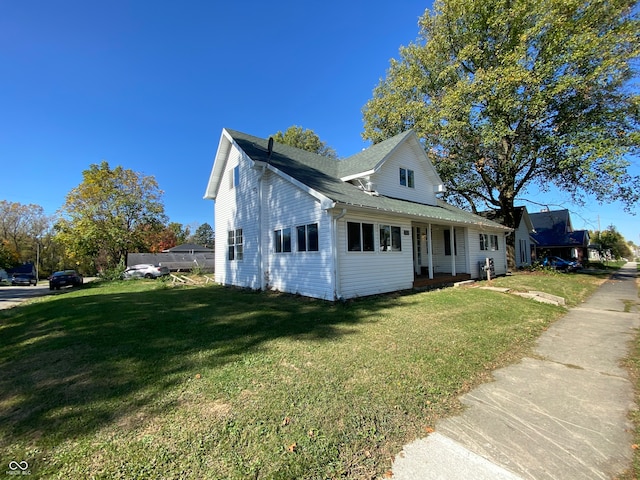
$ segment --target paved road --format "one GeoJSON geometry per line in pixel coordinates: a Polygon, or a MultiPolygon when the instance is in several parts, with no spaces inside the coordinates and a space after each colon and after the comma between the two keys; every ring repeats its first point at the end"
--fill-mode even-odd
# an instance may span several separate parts
{"type": "Polygon", "coordinates": [[[6,309],[15,306],[24,301],[31,298],[42,296],[49,294],[48,282],[39,282],[37,286],[0,286],[0,309],[6,309]]]}
{"type": "MultiPolygon", "coordinates": [[[[37,286],[10,286],[0,285],[0,309],[4,309],[13,307],[28,299],[53,294],[49,289],[49,284],[47,280],[39,281],[37,286]]],[[[94,277],[84,277],[84,283],[86,284],[95,279],[94,277]]]]}

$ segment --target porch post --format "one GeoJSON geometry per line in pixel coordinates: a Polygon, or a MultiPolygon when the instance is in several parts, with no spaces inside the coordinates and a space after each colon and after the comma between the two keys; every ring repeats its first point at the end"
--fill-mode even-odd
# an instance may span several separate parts
{"type": "Polygon", "coordinates": [[[427,229],[428,256],[428,264],[429,280],[434,278],[433,260],[432,251],[433,253],[432,238],[432,226],[429,222],[427,229]]]}
{"type": "Polygon", "coordinates": [[[418,258],[419,242],[421,241],[419,233],[419,227],[412,226],[413,250],[414,266],[414,274],[420,275],[420,264],[418,258]]]}
{"type": "Polygon", "coordinates": [[[452,226],[450,226],[450,241],[451,263],[451,268],[452,276],[456,276],[456,260],[455,243],[456,245],[455,238],[455,228],[452,226]]]}

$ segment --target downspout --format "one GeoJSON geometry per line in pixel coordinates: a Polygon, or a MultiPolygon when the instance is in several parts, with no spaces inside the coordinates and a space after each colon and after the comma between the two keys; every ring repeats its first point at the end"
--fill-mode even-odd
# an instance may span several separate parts
{"type": "Polygon", "coordinates": [[[347,213],[347,209],[343,208],[340,214],[332,218],[333,242],[332,257],[333,269],[334,299],[342,300],[341,289],[339,283],[339,257],[337,249],[338,245],[337,223],[339,219],[343,218],[347,213]]]}

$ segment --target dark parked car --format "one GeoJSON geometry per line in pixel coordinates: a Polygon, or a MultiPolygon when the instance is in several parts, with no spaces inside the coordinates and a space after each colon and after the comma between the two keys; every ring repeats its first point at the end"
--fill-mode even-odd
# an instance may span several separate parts
{"type": "Polygon", "coordinates": [[[83,283],[83,277],[78,273],[74,270],[65,270],[56,272],[49,277],[49,290],[59,289],[66,286],[81,286],[83,283]]]}
{"type": "Polygon", "coordinates": [[[547,257],[543,259],[542,265],[547,267],[551,267],[557,270],[568,271],[574,271],[582,268],[581,264],[578,262],[570,260],[566,260],[559,257],[554,256],[552,257],[547,257]]]}
{"type": "Polygon", "coordinates": [[[168,267],[164,266],[155,265],[149,264],[139,264],[127,267],[123,274],[123,279],[140,278],[157,278],[162,276],[169,275],[170,271],[168,267]]]}
{"type": "Polygon", "coordinates": [[[34,274],[22,273],[16,273],[12,275],[11,282],[12,285],[16,285],[27,286],[32,285],[37,286],[37,279],[34,274]]]}

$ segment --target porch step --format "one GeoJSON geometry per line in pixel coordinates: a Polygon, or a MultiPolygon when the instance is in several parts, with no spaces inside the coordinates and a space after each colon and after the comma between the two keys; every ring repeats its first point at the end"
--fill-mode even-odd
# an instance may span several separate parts
{"type": "Polygon", "coordinates": [[[459,287],[473,284],[477,281],[475,280],[471,280],[472,279],[468,280],[461,281],[454,283],[454,287],[459,287]]]}
{"type": "Polygon", "coordinates": [[[441,286],[454,285],[459,282],[469,281],[472,277],[468,274],[459,274],[454,276],[450,275],[437,274],[434,278],[430,279],[426,277],[419,276],[414,279],[413,287],[417,289],[421,289],[436,288],[441,286]]]}

